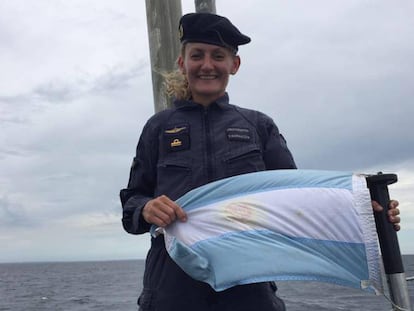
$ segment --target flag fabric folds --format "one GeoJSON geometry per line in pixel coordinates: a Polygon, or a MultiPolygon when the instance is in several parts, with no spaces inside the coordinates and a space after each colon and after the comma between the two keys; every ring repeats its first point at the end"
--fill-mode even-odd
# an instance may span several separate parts
{"type": "Polygon", "coordinates": [[[346,286],[382,292],[380,257],[370,196],[366,184],[365,176],[344,172],[305,170],[276,170],[245,174],[217,181],[192,190],[176,201],[184,209],[189,217],[187,222],[175,222],[163,230],[167,250],[172,259],[192,278],[209,283],[217,292],[236,285],[265,281],[304,280],[328,282],[346,286]]]}

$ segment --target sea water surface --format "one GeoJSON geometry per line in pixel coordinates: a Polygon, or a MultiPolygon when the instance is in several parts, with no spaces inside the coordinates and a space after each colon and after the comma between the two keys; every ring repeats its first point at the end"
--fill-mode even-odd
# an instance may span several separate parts
{"type": "MultiPolygon", "coordinates": [[[[127,261],[68,262],[32,263],[10,263],[0,264],[0,311],[61,311],[80,311],[84,310],[115,311],[137,311],[136,301],[142,287],[142,281],[144,266],[144,260],[129,260],[127,261]]],[[[391,310],[391,306],[385,297],[379,296],[359,290],[325,283],[293,281],[295,282],[278,282],[279,295],[285,300],[288,311],[323,310],[359,310],[374,311],[391,310]]],[[[403,259],[407,276],[414,276],[414,255],[405,255],[403,259]]],[[[408,283],[412,307],[414,299],[414,281],[408,283]]]]}

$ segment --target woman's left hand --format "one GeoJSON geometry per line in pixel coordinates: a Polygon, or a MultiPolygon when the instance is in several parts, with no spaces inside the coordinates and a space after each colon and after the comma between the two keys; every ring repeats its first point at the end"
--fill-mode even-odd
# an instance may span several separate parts
{"type": "MultiPolygon", "coordinates": [[[[398,208],[399,202],[395,200],[391,200],[389,203],[388,208],[388,218],[389,222],[393,224],[395,231],[399,231],[401,227],[400,226],[400,217],[398,216],[400,212],[398,208]]],[[[380,212],[384,209],[383,208],[378,202],[374,201],[372,201],[372,206],[374,211],[376,212],[380,212]]]]}

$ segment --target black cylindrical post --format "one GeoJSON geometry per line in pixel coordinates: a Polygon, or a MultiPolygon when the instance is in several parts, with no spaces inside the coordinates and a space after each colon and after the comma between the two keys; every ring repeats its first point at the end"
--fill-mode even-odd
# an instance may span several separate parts
{"type": "Polygon", "coordinates": [[[380,174],[370,176],[366,178],[368,187],[370,191],[371,199],[376,201],[383,207],[383,211],[374,213],[375,221],[384,265],[384,269],[386,274],[392,301],[394,302],[393,310],[411,310],[407,282],[405,276],[403,264],[397,235],[392,223],[388,222],[388,206],[390,199],[388,189],[388,185],[397,182],[397,176],[394,174],[380,174]]]}
{"type": "Polygon", "coordinates": [[[388,185],[397,182],[397,176],[394,174],[380,174],[367,177],[367,184],[370,191],[371,198],[379,203],[385,209],[380,213],[375,213],[375,218],[376,226],[383,258],[385,272],[388,274],[393,273],[399,273],[404,272],[398,240],[396,232],[393,227],[393,224],[388,221],[388,206],[390,199],[388,189],[388,185]]]}

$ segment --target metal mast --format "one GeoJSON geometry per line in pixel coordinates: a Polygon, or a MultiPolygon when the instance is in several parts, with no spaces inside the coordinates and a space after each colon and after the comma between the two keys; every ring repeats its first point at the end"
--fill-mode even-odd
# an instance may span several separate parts
{"type": "Polygon", "coordinates": [[[156,113],[171,106],[171,99],[168,98],[164,91],[163,85],[164,81],[162,74],[174,70],[176,60],[179,54],[178,22],[182,14],[181,0],[146,0],[146,5],[147,23],[150,53],[154,102],[154,106],[156,113]]]}
{"type": "Polygon", "coordinates": [[[215,0],[195,0],[195,2],[196,12],[200,13],[204,12],[209,13],[216,13],[216,9],[215,0]]]}

